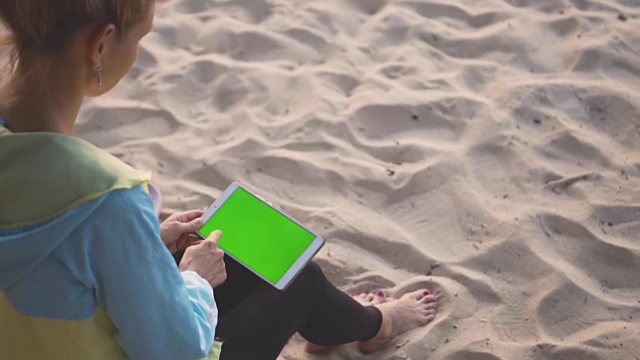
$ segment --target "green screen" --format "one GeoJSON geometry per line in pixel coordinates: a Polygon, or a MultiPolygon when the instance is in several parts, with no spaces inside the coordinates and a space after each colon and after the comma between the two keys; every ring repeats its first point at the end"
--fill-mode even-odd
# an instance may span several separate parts
{"type": "Polygon", "coordinates": [[[273,283],[277,283],[316,237],[311,233],[264,203],[242,188],[237,188],[233,193],[203,226],[200,230],[200,234],[208,237],[214,230],[220,230],[224,233],[219,241],[218,246],[241,262],[273,283]]]}

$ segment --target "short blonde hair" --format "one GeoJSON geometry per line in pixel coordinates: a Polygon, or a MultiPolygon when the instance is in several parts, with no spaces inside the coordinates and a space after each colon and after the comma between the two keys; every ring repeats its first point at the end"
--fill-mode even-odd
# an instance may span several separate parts
{"type": "Polygon", "coordinates": [[[135,24],[144,19],[155,0],[0,0],[0,19],[8,31],[0,40],[0,45],[4,50],[10,49],[8,65],[10,70],[14,70],[19,62],[32,55],[43,55],[58,52],[65,48],[69,40],[77,31],[86,26],[94,24],[115,24],[119,35],[123,35],[135,24]]]}

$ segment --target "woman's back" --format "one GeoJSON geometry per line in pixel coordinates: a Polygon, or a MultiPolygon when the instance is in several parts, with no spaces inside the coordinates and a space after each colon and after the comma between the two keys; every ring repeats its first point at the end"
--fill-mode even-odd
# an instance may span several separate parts
{"type": "Polygon", "coordinates": [[[203,279],[192,273],[179,274],[171,256],[160,238],[160,231],[151,200],[143,187],[148,174],[134,170],[110,155],[81,140],[59,134],[14,134],[0,126],[0,163],[4,164],[0,178],[0,274],[0,346],[4,356],[17,359],[47,358],[60,359],[177,358],[197,358],[205,355],[210,347],[215,326],[209,320],[217,318],[209,285],[203,279]],[[206,303],[204,307],[193,306],[193,299],[206,303]],[[175,340],[177,331],[186,338],[175,340]]]}

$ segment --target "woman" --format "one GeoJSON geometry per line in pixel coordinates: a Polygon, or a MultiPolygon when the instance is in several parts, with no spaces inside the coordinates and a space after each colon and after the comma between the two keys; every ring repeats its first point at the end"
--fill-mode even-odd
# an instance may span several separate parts
{"type": "Polygon", "coordinates": [[[71,135],[84,96],[98,96],[112,89],[131,67],[137,55],[139,42],[152,28],[155,0],[3,0],[0,4],[0,16],[9,33],[4,43],[13,49],[0,100],[0,347],[3,357],[14,359],[195,359],[207,356],[214,346],[214,337],[225,339],[221,359],[275,359],[291,336],[297,331],[308,340],[307,351],[320,351],[328,347],[356,341],[363,352],[376,351],[393,336],[431,322],[437,311],[436,299],[425,288],[391,301],[382,293],[349,297],[329,283],[315,263],[308,266],[286,292],[278,292],[225,256],[215,244],[222,234],[219,230],[205,241],[193,241],[188,235],[201,226],[200,210],[177,214],[158,225],[146,187],[150,175],[133,169],[108,154],[71,135]],[[177,268],[170,254],[182,253],[177,268]]]}

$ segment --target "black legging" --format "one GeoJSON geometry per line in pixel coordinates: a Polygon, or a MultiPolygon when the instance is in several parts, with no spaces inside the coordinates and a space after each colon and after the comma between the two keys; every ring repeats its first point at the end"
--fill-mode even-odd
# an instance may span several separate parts
{"type": "Polygon", "coordinates": [[[318,345],[331,346],[357,341],[369,340],[377,334],[382,323],[382,316],[379,310],[372,306],[363,306],[330,283],[316,263],[311,262],[285,291],[278,291],[231,258],[225,256],[227,279],[225,283],[214,290],[215,297],[219,312],[219,320],[215,335],[224,340],[221,360],[276,359],[285,345],[297,331],[306,339],[318,345]]]}

